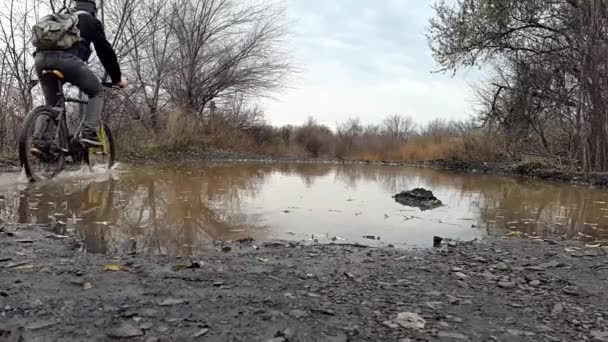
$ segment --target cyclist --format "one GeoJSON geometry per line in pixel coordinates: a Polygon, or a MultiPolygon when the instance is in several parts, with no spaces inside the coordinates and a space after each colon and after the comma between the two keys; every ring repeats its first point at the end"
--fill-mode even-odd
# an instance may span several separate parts
{"type": "MultiPolygon", "coordinates": [[[[59,84],[54,80],[42,76],[42,70],[59,70],[63,75],[63,81],[76,86],[89,97],[85,115],[84,126],[82,132],[81,141],[92,146],[101,146],[97,132],[104,103],[103,88],[101,81],[88,66],[87,62],[91,54],[91,45],[92,43],[103,66],[114,84],[121,88],[127,86],[127,81],[123,78],[116,54],[106,37],[102,23],[96,18],[97,10],[95,0],[76,0],[74,9],[79,17],[77,27],[80,32],[81,40],[77,42],[68,49],[51,49],[45,50],[37,49],[34,55],[36,71],[38,75],[47,106],[55,106],[58,102],[59,84]]],[[[38,123],[34,138],[33,146],[31,153],[39,156],[45,154],[49,146],[49,138],[46,133],[49,129],[46,123],[38,123]]]]}

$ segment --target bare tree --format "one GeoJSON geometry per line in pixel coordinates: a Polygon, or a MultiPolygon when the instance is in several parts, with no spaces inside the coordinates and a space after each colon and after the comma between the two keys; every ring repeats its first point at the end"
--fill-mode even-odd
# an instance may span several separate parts
{"type": "Polygon", "coordinates": [[[382,124],[382,128],[385,135],[399,141],[406,141],[415,130],[415,126],[414,122],[411,117],[406,116],[394,115],[390,115],[383,120],[382,124]]]}
{"type": "Polygon", "coordinates": [[[187,0],[172,2],[173,30],[175,38],[175,51],[171,59],[172,74],[168,77],[168,89],[173,101],[185,109],[203,118],[204,109],[209,102],[220,96],[234,92],[251,95],[262,95],[279,87],[290,69],[290,63],[282,47],[287,34],[286,27],[283,23],[284,11],[282,7],[273,3],[255,2],[244,3],[234,0],[210,0],[202,1],[187,0]]]}

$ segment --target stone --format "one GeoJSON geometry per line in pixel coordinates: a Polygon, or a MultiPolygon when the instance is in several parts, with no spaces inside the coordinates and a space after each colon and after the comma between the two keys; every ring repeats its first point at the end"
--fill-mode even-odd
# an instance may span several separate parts
{"type": "Polygon", "coordinates": [[[469,276],[461,272],[455,272],[454,275],[458,278],[464,280],[469,279],[467,278],[471,278],[469,276]]]}
{"type": "Polygon", "coordinates": [[[309,317],[309,314],[303,310],[295,309],[291,311],[290,310],[289,315],[292,317],[298,319],[309,317]]]}
{"type": "Polygon", "coordinates": [[[159,303],[160,306],[171,306],[183,304],[187,302],[186,300],[180,299],[168,298],[159,303]]]}
{"type": "Polygon", "coordinates": [[[508,270],[510,268],[503,262],[501,262],[497,264],[494,267],[494,268],[499,270],[504,271],[508,270]]]}
{"type": "Polygon", "coordinates": [[[117,338],[117,339],[138,337],[143,335],[143,331],[138,327],[130,323],[123,323],[120,327],[108,330],[106,334],[111,338],[117,338]]]}
{"type": "Polygon", "coordinates": [[[382,324],[386,327],[390,328],[391,329],[398,329],[400,326],[396,323],[392,321],[384,321],[382,324]]]}
{"type": "Polygon", "coordinates": [[[415,313],[409,312],[403,312],[398,314],[398,316],[395,322],[404,328],[414,330],[420,330],[425,328],[426,324],[425,319],[415,313]]]}
{"type": "Polygon", "coordinates": [[[47,320],[45,321],[38,321],[27,324],[25,327],[26,330],[32,330],[32,331],[44,329],[57,324],[57,321],[47,320]]]}
{"type": "Polygon", "coordinates": [[[453,332],[445,332],[442,331],[438,332],[438,337],[439,337],[443,339],[465,340],[467,340],[470,338],[467,336],[459,333],[453,332]]]}
{"type": "Polygon", "coordinates": [[[593,341],[602,342],[608,342],[608,331],[606,331],[593,330],[590,334],[593,341]]]}
{"type": "Polygon", "coordinates": [[[274,337],[276,338],[272,338],[265,341],[266,342],[286,342],[287,340],[283,337],[274,337]]]}
{"type": "Polygon", "coordinates": [[[564,307],[562,303],[556,303],[553,308],[551,312],[552,315],[558,315],[562,313],[564,309],[564,307]]]}
{"type": "Polygon", "coordinates": [[[581,295],[581,290],[579,287],[575,286],[568,286],[563,289],[563,293],[574,296],[578,296],[581,295]]]}
{"type": "Polygon", "coordinates": [[[505,289],[511,289],[515,288],[516,285],[515,282],[509,281],[502,281],[498,283],[498,285],[499,287],[505,289]]]}
{"type": "Polygon", "coordinates": [[[194,339],[195,338],[198,338],[205,335],[209,332],[209,330],[208,328],[204,328],[193,334],[194,339]]]}
{"type": "Polygon", "coordinates": [[[404,191],[398,194],[393,197],[396,202],[409,207],[413,207],[418,208],[423,211],[429,210],[436,209],[443,206],[443,203],[435,197],[431,191],[422,188],[418,188],[410,191],[404,191]]]}
{"type": "Polygon", "coordinates": [[[533,280],[529,282],[529,285],[535,287],[537,287],[541,285],[541,281],[539,280],[533,280]]]}

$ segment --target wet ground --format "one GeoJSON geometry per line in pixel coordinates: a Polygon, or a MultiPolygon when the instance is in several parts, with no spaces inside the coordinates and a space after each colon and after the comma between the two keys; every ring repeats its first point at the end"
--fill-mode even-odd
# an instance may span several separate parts
{"type": "Polygon", "coordinates": [[[330,243],[359,243],[376,246],[417,247],[431,247],[433,236],[465,240],[515,231],[531,236],[562,236],[571,240],[595,241],[608,239],[608,192],[583,186],[543,182],[529,179],[458,173],[428,169],[375,165],[224,163],[200,163],[184,165],[120,165],[110,173],[100,172],[92,175],[75,172],[65,173],[55,180],[41,184],[28,185],[15,173],[0,174],[0,221],[11,223],[49,223],[55,233],[80,237],[87,251],[95,253],[120,254],[132,253],[166,255],[194,255],[212,249],[216,241],[232,241],[251,238],[266,241],[276,239],[296,241],[330,243]],[[431,191],[446,205],[440,209],[423,211],[398,204],[392,197],[397,192],[423,186],[431,191]]]}
{"type": "Polygon", "coordinates": [[[125,256],[118,258],[83,252],[78,241],[48,233],[44,227],[5,225],[0,230],[0,341],[104,341],[115,340],[152,341],[335,342],[362,341],[468,341],[535,342],[608,341],[608,265],[606,248],[574,242],[486,238],[483,243],[463,243],[417,252],[398,249],[327,245],[307,245],[291,242],[225,244],[213,252],[194,258],[180,258],[157,256],[125,256]]]}

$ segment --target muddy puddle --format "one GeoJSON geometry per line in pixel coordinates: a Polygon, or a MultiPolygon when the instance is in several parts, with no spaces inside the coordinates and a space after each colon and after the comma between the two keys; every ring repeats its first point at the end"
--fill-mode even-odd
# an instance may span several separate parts
{"type": "Polygon", "coordinates": [[[489,233],[516,231],[529,235],[548,236],[562,235],[568,238],[589,241],[608,239],[608,192],[570,185],[545,183],[532,180],[445,172],[435,170],[387,166],[296,164],[200,164],[202,165],[120,166],[111,172],[98,172],[92,175],[75,172],[43,184],[27,185],[15,174],[0,174],[0,221],[15,223],[51,223],[55,232],[64,235],[77,235],[83,239],[85,250],[94,253],[138,253],[172,255],[193,255],[212,248],[214,242],[252,238],[258,240],[278,239],[330,243],[360,243],[379,246],[393,245],[404,248],[432,246],[433,236],[466,240],[478,239],[489,233]],[[416,187],[431,189],[446,206],[435,210],[422,211],[395,203],[392,194],[416,187]]]}

